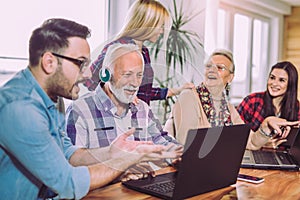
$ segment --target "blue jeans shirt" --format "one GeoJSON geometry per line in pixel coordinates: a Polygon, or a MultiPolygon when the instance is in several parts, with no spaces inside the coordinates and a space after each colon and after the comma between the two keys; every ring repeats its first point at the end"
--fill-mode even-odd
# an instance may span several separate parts
{"type": "Polygon", "coordinates": [[[37,82],[28,67],[17,74],[0,89],[0,188],[1,199],[37,199],[38,193],[43,184],[59,195],[58,198],[65,199],[79,199],[86,195],[89,189],[90,178],[87,166],[77,167],[71,166],[68,161],[71,156],[77,149],[71,142],[64,131],[65,122],[64,117],[56,108],[55,104],[42,89],[37,82]]]}

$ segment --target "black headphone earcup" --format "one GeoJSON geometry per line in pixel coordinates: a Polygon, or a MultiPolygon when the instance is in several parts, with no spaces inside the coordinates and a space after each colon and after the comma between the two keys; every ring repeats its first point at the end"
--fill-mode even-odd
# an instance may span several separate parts
{"type": "Polygon", "coordinates": [[[101,82],[105,82],[104,83],[109,81],[111,77],[111,74],[109,70],[105,68],[101,68],[99,72],[99,80],[100,78],[101,82]]]}

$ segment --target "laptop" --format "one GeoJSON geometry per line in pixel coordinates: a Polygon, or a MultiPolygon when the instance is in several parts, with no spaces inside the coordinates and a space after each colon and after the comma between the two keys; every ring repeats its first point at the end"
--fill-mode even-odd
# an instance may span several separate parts
{"type": "Polygon", "coordinates": [[[183,199],[214,190],[229,186],[236,183],[237,178],[250,130],[249,126],[245,125],[235,125],[231,126],[197,129],[189,130],[187,136],[186,142],[184,146],[184,152],[182,156],[182,159],[178,166],[178,170],[175,172],[159,175],[155,177],[149,177],[145,179],[127,181],[122,184],[131,189],[158,197],[164,199],[183,199]]]}
{"type": "Polygon", "coordinates": [[[300,158],[300,134],[298,134],[299,130],[298,128],[292,128],[287,138],[287,142],[286,142],[279,146],[279,148],[275,150],[266,149],[256,150],[257,151],[246,150],[242,162],[241,167],[245,168],[268,169],[291,170],[299,170],[300,158]]]}

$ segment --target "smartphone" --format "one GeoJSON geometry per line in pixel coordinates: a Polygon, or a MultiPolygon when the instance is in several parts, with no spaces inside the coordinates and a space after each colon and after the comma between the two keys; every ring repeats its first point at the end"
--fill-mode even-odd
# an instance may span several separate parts
{"type": "Polygon", "coordinates": [[[265,179],[261,177],[257,177],[244,174],[238,174],[238,178],[237,179],[241,181],[244,181],[252,183],[257,183],[255,184],[262,183],[264,180],[265,179]]]}

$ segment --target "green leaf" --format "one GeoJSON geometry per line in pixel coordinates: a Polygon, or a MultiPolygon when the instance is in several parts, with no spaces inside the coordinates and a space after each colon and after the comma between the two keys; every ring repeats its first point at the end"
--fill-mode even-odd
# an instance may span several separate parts
{"type": "MultiPolygon", "coordinates": [[[[194,57],[202,53],[201,48],[203,48],[203,44],[202,44],[199,36],[194,31],[184,29],[183,26],[186,25],[193,19],[203,11],[193,13],[187,17],[183,11],[183,0],[181,0],[179,8],[177,5],[176,0],[173,0],[173,11],[169,8],[171,14],[172,24],[168,39],[167,38],[166,45],[165,56],[166,60],[167,72],[165,80],[158,80],[156,77],[155,79],[160,86],[161,87],[167,87],[174,83],[172,74],[170,74],[170,68],[174,69],[174,75],[178,66],[180,67],[180,71],[183,72],[186,62],[193,62],[194,57]]],[[[159,53],[163,52],[162,48],[163,40],[162,34],[156,42],[149,44],[150,48],[150,54],[154,56],[155,59],[157,59],[159,53]]],[[[175,102],[174,98],[169,98],[162,103],[165,107],[165,111],[170,110],[170,105],[175,102]]]]}

